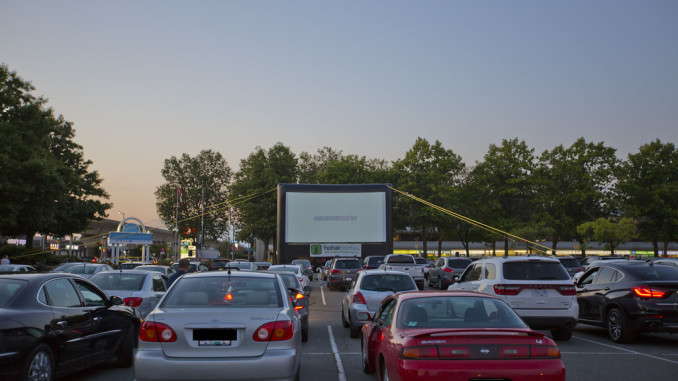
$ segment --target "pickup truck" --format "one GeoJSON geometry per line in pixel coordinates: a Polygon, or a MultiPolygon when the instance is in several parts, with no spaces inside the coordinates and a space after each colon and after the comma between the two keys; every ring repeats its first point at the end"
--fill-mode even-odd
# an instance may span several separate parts
{"type": "Polygon", "coordinates": [[[424,275],[424,266],[416,264],[413,256],[406,254],[389,254],[385,256],[383,263],[378,268],[382,270],[387,270],[402,271],[410,274],[420,290],[424,289],[425,278],[424,275]]]}

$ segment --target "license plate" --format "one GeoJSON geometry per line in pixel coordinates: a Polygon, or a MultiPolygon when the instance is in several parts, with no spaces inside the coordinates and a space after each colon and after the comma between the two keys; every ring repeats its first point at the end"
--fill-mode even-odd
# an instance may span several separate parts
{"type": "Polygon", "coordinates": [[[352,277],[346,277],[346,281],[352,281],[352,277]]]}
{"type": "Polygon", "coordinates": [[[533,289],[532,293],[534,297],[546,297],[548,294],[548,290],[546,289],[533,289]]]}
{"type": "Polygon", "coordinates": [[[231,340],[203,340],[199,341],[199,346],[230,346],[231,344],[231,340]]]}

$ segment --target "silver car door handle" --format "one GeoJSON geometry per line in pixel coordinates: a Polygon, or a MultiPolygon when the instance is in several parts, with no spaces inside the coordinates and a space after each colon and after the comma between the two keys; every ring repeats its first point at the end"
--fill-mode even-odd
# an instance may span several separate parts
{"type": "Polygon", "coordinates": [[[65,327],[69,324],[65,321],[58,321],[57,323],[56,321],[56,326],[60,327],[61,328],[65,327]]]}
{"type": "Polygon", "coordinates": [[[100,317],[95,317],[92,319],[96,322],[102,321],[101,320],[102,318],[100,317]]]}

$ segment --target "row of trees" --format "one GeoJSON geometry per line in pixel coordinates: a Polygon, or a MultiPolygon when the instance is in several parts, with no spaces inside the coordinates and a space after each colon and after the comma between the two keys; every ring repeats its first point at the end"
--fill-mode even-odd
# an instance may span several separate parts
{"type": "Polygon", "coordinates": [[[491,145],[483,160],[469,168],[460,157],[437,141],[431,143],[419,137],[403,158],[390,163],[384,160],[344,154],[327,146],[312,154],[303,152],[298,156],[281,142],[268,149],[258,148],[240,163],[240,169],[233,174],[224,157],[208,149],[194,157],[168,158],[162,172],[167,182],[156,191],[158,212],[168,226],[174,226],[178,216],[180,232],[195,224],[201,213],[201,194],[204,189],[213,208],[205,213],[207,236],[216,239],[227,231],[229,211],[238,227],[238,239],[248,241],[259,238],[267,245],[276,237],[276,187],[278,183],[344,184],[391,183],[398,191],[394,200],[394,228],[401,231],[407,227],[417,232],[424,245],[429,240],[459,240],[467,247],[471,241],[495,242],[499,239],[521,238],[530,241],[547,240],[555,250],[559,241],[577,240],[583,248],[593,239],[607,243],[610,249],[630,238],[652,241],[657,253],[661,242],[666,245],[678,237],[678,152],[673,144],[656,140],[643,146],[625,160],[618,159],[614,148],[580,139],[569,147],[559,146],[538,155],[523,141],[505,138],[500,145],[491,145]],[[468,218],[457,218],[406,196],[409,194],[468,218]],[[179,185],[187,201],[176,210],[176,193],[179,185]]]}

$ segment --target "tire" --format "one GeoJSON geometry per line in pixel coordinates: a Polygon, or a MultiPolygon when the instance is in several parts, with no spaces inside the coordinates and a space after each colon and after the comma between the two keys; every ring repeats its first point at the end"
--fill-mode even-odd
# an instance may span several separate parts
{"type": "Polygon", "coordinates": [[[55,362],[53,353],[49,346],[45,344],[39,344],[27,357],[21,378],[21,380],[30,381],[34,380],[37,381],[50,381],[54,379],[55,362]]]}
{"type": "Polygon", "coordinates": [[[307,325],[303,328],[302,329],[302,342],[307,342],[308,340],[308,324],[305,324],[307,325]]]}
{"type": "Polygon", "coordinates": [[[553,329],[552,328],[551,333],[554,339],[560,341],[566,341],[570,340],[571,337],[573,332],[573,328],[571,327],[561,327],[563,328],[553,329]]]}
{"type": "Polygon", "coordinates": [[[439,290],[443,290],[444,288],[442,278],[439,278],[438,287],[439,290]]]}
{"type": "Polygon", "coordinates": [[[341,313],[341,318],[342,326],[345,328],[349,328],[350,326],[348,322],[344,317],[344,312],[343,307],[341,313]]]}
{"type": "Polygon", "coordinates": [[[608,334],[612,341],[616,343],[629,343],[635,341],[638,335],[637,332],[633,332],[627,319],[622,310],[618,308],[613,308],[608,311],[606,318],[608,334]]]}
{"type": "Polygon", "coordinates": [[[122,368],[128,368],[133,365],[134,349],[134,334],[135,330],[134,327],[130,327],[119,345],[117,352],[117,357],[116,366],[122,368]]]}
{"type": "Polygon", "coordinates": [[[353,338],[357,338],[360,336],[361,332],[360,326],[359,328],[355,328],[352,326],[350,326],[350,337],[353,338]]]}
{"type": "Polygon", "coordinates": [[[372,368],[369,364],[367,357],[367,354],[364,347],[361,341],[361,356],[362,368],[363,372],[367,374],[371,374],[374,372],[372,368]]]}

